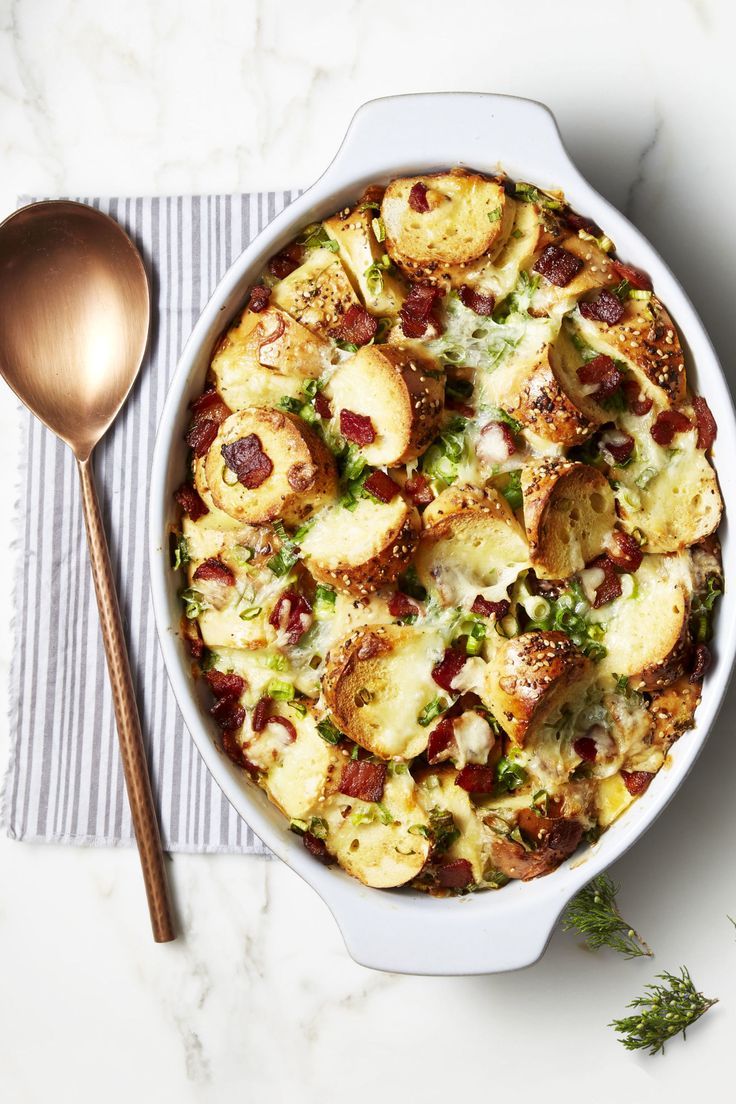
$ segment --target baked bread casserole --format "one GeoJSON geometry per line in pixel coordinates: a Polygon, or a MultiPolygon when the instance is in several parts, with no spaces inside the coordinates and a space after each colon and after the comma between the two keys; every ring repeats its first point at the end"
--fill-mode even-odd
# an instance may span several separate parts
{"type": "Polygon", "coordinates": [[[214,347],[204,393],[191,405],[190,469],[176,494],[178,522],[171,536],[173,568],[182,573],[182,632],[226,753],[278,807],[316,861],[338,864],[369,887],[409,886],[438,895],[461,894],[549,874],[581,846],[589,845],[649,787],[675,741],[691,728],[707,667],[714,604],[724,588],[717,534],[723,506],[710,456],[717,427],[706,400],[692,393],[676,325],[643,271],[621,260],[604,230],[570,208],[562,194],[495,174],[457,168],[372,186],[352,205],[309,227],[269,261],[240,313],[214,347]]]}

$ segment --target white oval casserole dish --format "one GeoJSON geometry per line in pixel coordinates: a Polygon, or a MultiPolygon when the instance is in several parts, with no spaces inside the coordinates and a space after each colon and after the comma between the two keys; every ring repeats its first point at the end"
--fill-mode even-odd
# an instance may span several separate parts
{"type": "MultiPolygon", "coordinates": [[[[499,164],[512,178],[528,180],[543,188],[562,188],[572,207],[595,220],[616,243],[620,258],[646,269],[682,334],[691,381],[716,413],[719,429],[715,460],[721,473],[736,466],[736,424],[730,396],[712,345],[685,292],[660,257],[635,228],[586,182],[567,155],[551,112],[540,103],[507,96],[465,93],[407,95],[371,101],[358,109],[335,159],[321,178],[267,226],[228,270],[198,321],[183,352],[169,390],[157,436],[150,487],[150,562],[153,604],[165,665],[185,722],[208,769],[232,805],[272,850],[319,893],[334,915],[353,959],[375,969],[421,974],[479,974],[511,970],[531,964],[541,956],[564,904],[591,878],[620,857],[652,823],[677,790],[699,754],[724,697],[736,648],[736,591],[728,585],[716,618],[713,667],[706,680],[694,728],[673,745],[668,768],[658,773],[648,791],[607,830],[595,846],[577,854],[551,875],[528,883],[512,882],[500,891],[440,900],[418,892],[368,889],[336,867],[324,867],[306,852],[299,837],[289,832],[282,814],[216,747],[216,728],[207,716],[204,691],[191,676],[191,660],[177,634],[181,615],[177,577],[170,567],[168,534],[173,520],[173,495],[185,468],[188,403],[201,392],[214,340],[243,305],[246,292],[269,258],[305,226],[354,201],[368,183],[459,164],[490,171],[499,164]]],[[[736,576],[735,553],[725,522],[721,528],[726,583],[736,576]]],[[[727,518],[736,505],[736,482],[721,485],[727,518]]]]}

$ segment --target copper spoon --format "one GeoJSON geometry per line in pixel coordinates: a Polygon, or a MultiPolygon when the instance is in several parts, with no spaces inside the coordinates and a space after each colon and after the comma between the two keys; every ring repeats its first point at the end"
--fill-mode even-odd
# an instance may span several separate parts
{"type": "Polygon", "coordinates": [[[115,221],[91,207],[69,201],[47,201],[20,208],[0,225],[0,372],[21,401],[74,452],[77,461],[92,570],[111,685],[122,760],[155,941],[164,943],[175,937],[161,845],[117,597],[94,481],[91,453],[120,410],[138,374],[147,339],[149,323],[149,291],[142,260],[134,245],[115,221]]]}

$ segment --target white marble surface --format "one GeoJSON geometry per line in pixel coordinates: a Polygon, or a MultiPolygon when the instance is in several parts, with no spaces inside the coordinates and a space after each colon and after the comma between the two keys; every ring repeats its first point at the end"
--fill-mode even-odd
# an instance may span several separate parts
{"type": "MultiPolygon", "coordinates": [[[[459,1092],[559,1100],[568,1088],[600,1103],[710,1099],[729,1073],[736,1016],[736,935],[725,914],[736,915],[733,853],[736,698],[732,695],[694,775],[648,836],[616,868],[623,906],[658,951],[655,964],[592,956],[558,932],[541,964],[519,974],[477,979],[419,979],[373,974],[350,962],[328,910],[287,869],[257,858],[176,856],[171,865],[184,934],[173,946],[157,947],[150,941],[135,856],[131,852],[44,848],[0,841],[0,1098],[10,1104],[61,1101],[215,1101],[444,1100],[459,1092]],[[720,1005],[662,1059],[628,1055],[605,1025],[659,968],[676,969],[682,961],[720,1005]]],[[[453,88],[511,92],[544,100],[555,110],[572,153],[593,183],[647,232],[677,272],[702,313],[729,372],[736,334],[732,273],[736,234],[730,199],[734,174],[732,54],[736,17],[726,0],[621,0],[617,3],[472,0],[371,1],[135,0],[3,0],[0,4],[0,215],[11,211],[18,192],[83,194],[223,191],[309,183],[331,157],[354,108],[366,98],[391,92],[453,88]]],[[[4,390],[0,398],[0,460],[4,517],[10,514],[16,437],[14,403],[4,390]]],[[[0,633],[0,678],[7,680],[10,641],[0,633]]],[[[14,553],[0,547],[0,571],[7,580],[14,553]]],[[[9,586],[0,588],[3,624],[10,620],[9,586]]],[[[2,720],[0,763],[6,759],[7,730],[2,720]]]]}

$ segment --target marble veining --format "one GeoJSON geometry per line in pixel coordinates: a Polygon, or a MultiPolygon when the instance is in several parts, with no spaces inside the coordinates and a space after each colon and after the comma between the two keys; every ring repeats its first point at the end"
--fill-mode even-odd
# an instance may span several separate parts
{"type": "MultiPolygon", "coordinates": [[[[643,840],[616,865],[623,909],[658,952],[654,963],[589,954],[573,936],[557,932],[540,964],[516,974],[484,978],[415,978],[369,972],[350,961],[331,914],[309,888],[278,862],[231,856],[176,855],[170,865],[182,935],[172,946],[155,947],[150,939],[137,863],[132,851],[39,847],[0,840],[0,1099],[11,1104],[62,1101],[251,1102],[316,1104],[337,1098],[360,1104],[382,1098],[445,1102],[464,1091],[507,1098],[522,1093],[557,1100],[580,1086],[602,1104],[628,1100],[675,1104],[712,1095],[726,1083],[736,1015],[733,879],[723,879],[733,862],[736,698],[732,692],[692,778],[643,840]],[[683,963],[720,1004],[661,1060],[628,1055],[606,1026],[657,972],[683,963]]],[[[19,193],[88,195],[220,192],[307,185],[332,158],[355,107],[373,95],[452,88],[507,92],[543,100],[554,110],[573,156],[592,183],[648,232],[695,298],[725,362],[733,346],[732,275],[736,222],[727,216],[736,152],[724,127],[735,108],[731,78],[736,9],[722,0],[620,0],[615,6],[570,0],[557,9],[544,2],[385,0],[210,0],[195,5],[163,0],[98,5],[91,0],[8,0],[0,6],[0,214],[10,212],[19,193]]],[[[17,449],[15,403],[3,389],[0,430],[4,517],[10,514],[17,449]]],[[[7,684],[10,641],[0,633],[0,676],[7,684]]],[[[0,572],[9,579],[14,550],[0,543],[0,572]]],[[[10,619],[10,588],[0,587],[3,624],[10,619]]],[[[0,763],[7,755],[7,724],[0,721],[0,763]]]]}

